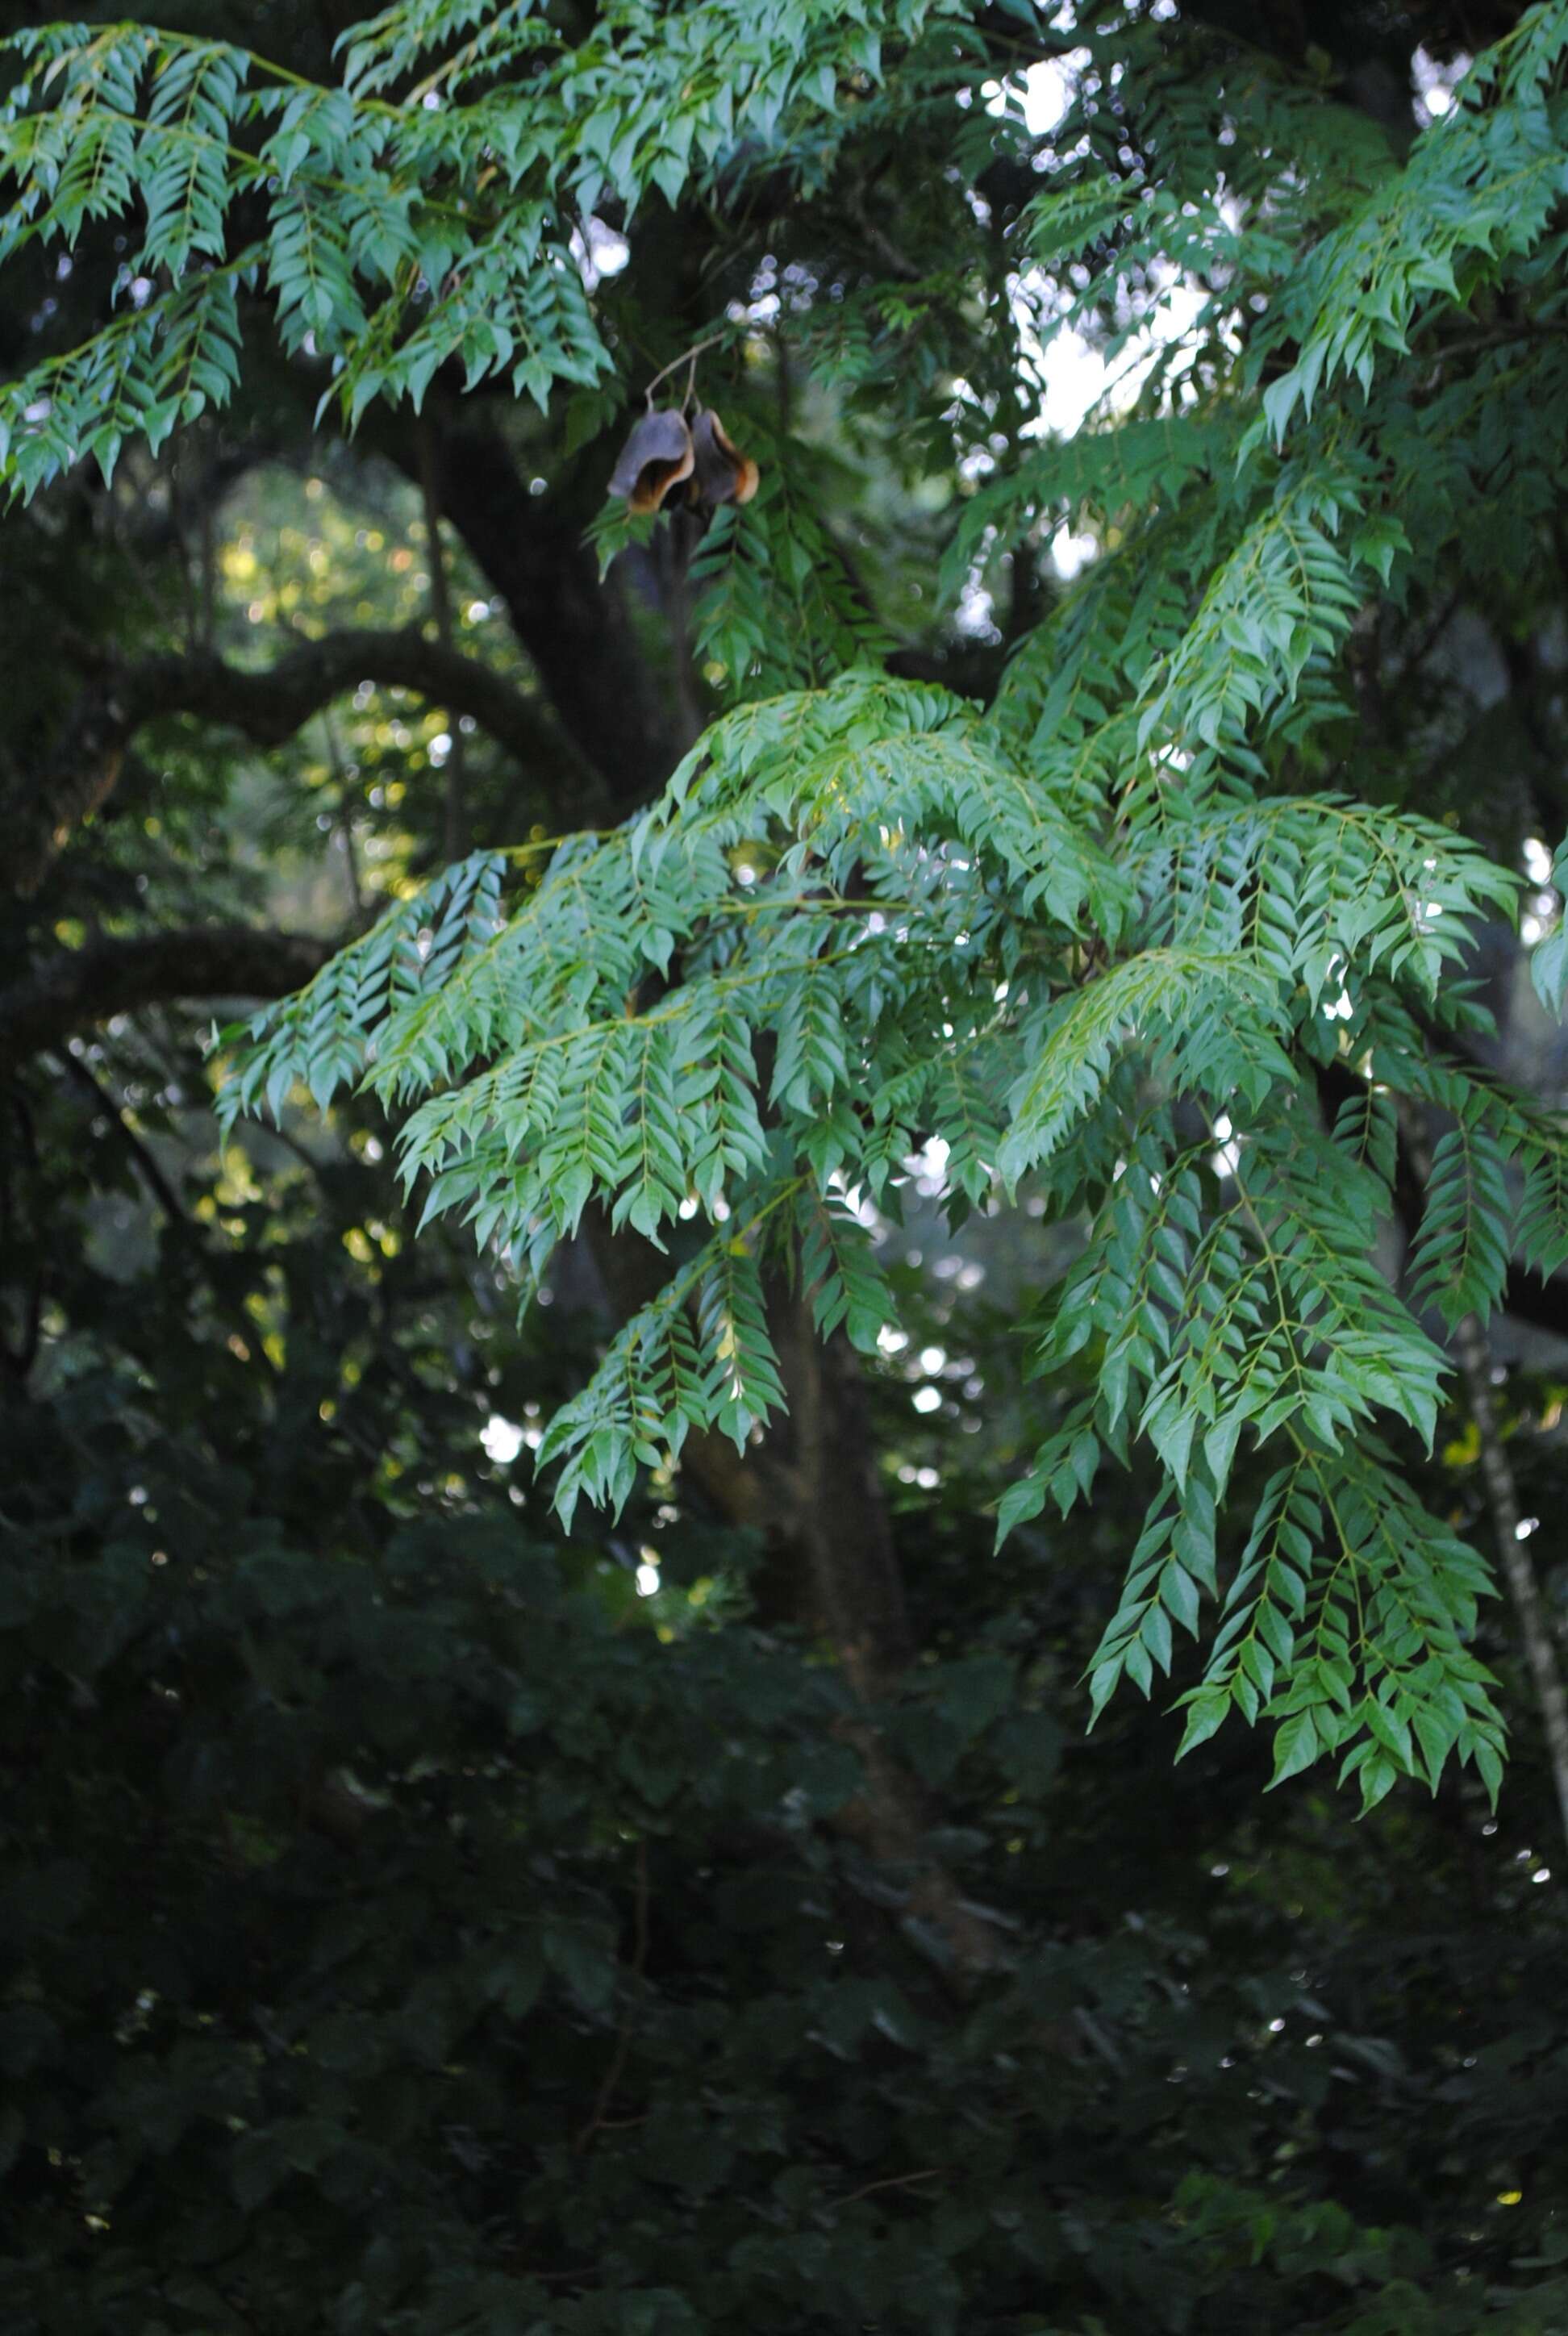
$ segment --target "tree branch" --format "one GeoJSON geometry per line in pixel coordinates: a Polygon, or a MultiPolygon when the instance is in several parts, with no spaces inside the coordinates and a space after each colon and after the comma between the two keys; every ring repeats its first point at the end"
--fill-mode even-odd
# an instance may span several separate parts
{"type": "MultiPolygon", "coordinates": [[[[757,1448],[740,1456],[718,1432],[693,1433],[682,1446],[681,1465],[722,1516],[760,1535],[765,1557],[758,1589],[791,1621],[823,1636],[833,1649],[846,1682],[869,1716],[842,1718],[832,1730],[861,1759],[863,1786],[831,1820],[897,1886],[901,1913],[938,1942],[947,1961],[949,1983],[959,1991],[1006,1960],[1002,1940],[983,1910],[969,1903],[927,1843],[936,1817],[929,1795],[890,1750],[874,1711],[897,1698],[916,1653],[891,1523],[880,1479],[860,1359],[841,1332],[824,1340],[817,1334],[808,1297],[773,1286],[769,1317],[787,1397],[786,1411],[757,1448]]],[[[590,1211],[584,1219],[584,1236],[615,1310],[623,1320],[648,1299],[663,1281],[663,1264],[647,1242],[611,1233],[601,1212],[590,1211]]]]}
{"type": "Polygon", "coordinates": [[[279,746],[317,713],[363,682],[403,687],[472,720],[540,779],[556,812],[590,822],[606,807],[602,783],[593,766],[540,706],[481,661],[408,629],[345,629],[297,645],[266,670],[238,668],[209,651],[153,657],[97,676],[66,719],[15,843],[13,882],[23,894],[35,890],[66,833],[106,799],[118,780],[129,742],[144,724],[161,715],[188,714],[238,731],[260,747],[279,746]]]}
{"type": "Polygon", "coordinates": [[[0,1074],[82,1028],[149,1005],[200,998],[277,998],[304,984],[331,955],[331,945],[307,936],[236,927],[203,927],[97,942],[48,958],[0,993],[0,1074]]]}
{"type": "MultiPolygon", "coordinates": [[[[433,442],[438,503],[493,589],[504,598],[512,629],[529,655],[562,729],[599,774],[619,816],[657,793],[684,750],[662,675],[653,667],[615,572],[601,583],[582,532],[603,487],[589,497],[583,476],[569,472],[547,495],[532,495],[504,437],[492,423],[465,411],[461,418],[443,414],[433,442]]],[[[419,448],[391,434],[386,450],[411,478],[418,478],[419,448]]]]}
{"type": "Polygon", "coordinates": [[[90,1097],[93,1105],[102,1110],[113,1135],[130,1157],[148,1193],[172,1226],[188,1230],[189,1222],[180,1199],[151,1152],[132,1125],[125,1109],[76,1055],[64,1046],[49,1051],[63,1073],[90,1097]]]}

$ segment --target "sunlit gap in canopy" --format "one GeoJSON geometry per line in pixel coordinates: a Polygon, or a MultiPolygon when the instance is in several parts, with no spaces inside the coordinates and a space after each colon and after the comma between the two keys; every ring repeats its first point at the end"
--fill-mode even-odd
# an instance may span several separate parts
{"type": "MultiPolygon", "coordinates": [[[[1174,266],[1155,287],[1147,315],[1110,358],[1067,324],[1042,336],[1039,325],[1059,289],[1043,269],[1029,265],[1009,276],[1007,287],[1037,410],[1021,433],[1026,437],[1071,438],[1096,411],[1114,417],[1134,407],[1157,362],[1189,335],[1211,297],[1203,286],[1183,278],[1174,266]]],[[[1016,75],[981,87],[988,112],[998,116],[1016,106],[1031,138],[1047,140],[1065,117],[1089,52],[1076,49],[1058,57],[1040,59],[1016,75]]],[[[1050,542],[1051,558],[1059,576],[1069,581],[1096,555],[1096,539],[1063,522],[1050,542]]],[[[989,618],[989,596],[972,580],[963,613],[966,630],[980,631],[989,618]]],[[[1076,21],[1072,8],[1063,7],[1052,20],[1053,30],[1070,33],[1076,21]]],[[[991,467],[984,449],[977,449],[969,475],[979,478],[991,467]]],[[[968,384],[954,384],[959,399],[968,398],[968,384]]]]}

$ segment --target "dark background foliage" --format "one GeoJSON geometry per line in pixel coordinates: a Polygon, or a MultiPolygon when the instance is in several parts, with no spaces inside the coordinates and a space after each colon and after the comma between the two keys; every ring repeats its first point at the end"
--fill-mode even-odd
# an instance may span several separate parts
{"type": "MultiPolygon", "coordinates": [[[[954,170],[928,116],[872,118],[807,201],[757,183],[734,209],[651,208],[600,298],[623,381],[538,413],[440,379],[424,419],[371,414],[353,445],[311,435],[318,372],[256,351],[237,406],[102,483],[80,470],[0,534],[0,799],[27,885],[1,906],[0,1747],[3,2325],[56,2335],[669,2335],[745,2327],[758,2336],[1537,2331],[1568,2328],[1568,1981],[1553,1793],[1505,1607],[1487,1610],[1481,1648],[1505,1682],[1514,1754],[1496,1817],[1470,1775],[1396,1795],[1363,1824],[1315,1777],[1266,1797],[1263,1748],[1229,1731],[1173,1769],[1174,1722],[1129,1698],[1086,1740],[1080,1682],[1148,1493],[1135,1478],[1102,1481],[1090,1515],[990,1548],[995,1498],[1060,1394],[1023,1384],[1020,1304],[1062,1261],[1037,1223],[920,1213],[896,1239],[909,1342],[849,1386],[813,1364],[836,1445],[646,1483],[618,1525],[555,1526],[522,1434],[580,1384],[640,1271],[626,1244],[585,1239],[524,1330],[485,1260],[405,1214],[369,1106],[219,1139],[200,1041],[213,1006],[289,988],[394,886],[461,849],[616,816],[648,795],[714,703],[668,545],[633,547],[602,587],[587,542],[632,388],[734,300],[783,288],[771,360],[718,359],[708,390],[797,534],[816,640],[888,638],[895,668],[985,695],[1057,576],[1019,550],[981,629],[940,614],[930,579],[954,516],[963,437],[932,384],[1014,397],[1015,348],[953,296],[826,395],[810,371],[813,313],[941,251],[964,290],[1000,280],[1003,231],[1031,188],[1000,126],[954,170]],[[111,767],[96,817],[49,849],[63,779],[111,767]],[[909,1621],[891,1660],[867,1636],[893,1581],[909,1621]]],[[[1388,784],[1508,856],[1564,826],[1561,518],[1545,507],[1501,598],[1505,547],[1458,548],[1440,604],[1389,612],[1355,649],[1388,784]]],[[[1412,126],[1411,58],[1475,51],[1518,12],[1435,5],[1184,10],[1183,37],[1248,40],[1400,135],[1412,126]]],[[[1515,1284],[1499,1338],[1499,1400],[1553,1615],[1564,1498],[1563,1290],[1515,1284]]],[[[8,274],[0,349],[14,368],[99,321],[114,253],[90,245],[68,277],[38,254],[8,274]]],[[[341,10],[187,10],[185,20],[322,73],[341,10]]],[[[1474,1426],[1456,1410],[1428,1465],[1432,1502],[1484,1543],[1490,1530],[1474,1426]]],[[[706,652],[719,663],[774,612],[715,557],[706,652]]],[[[1557,1101],[1562,1058],[1523,1012],[1505,1017],[1513,1066],[1557,1101]]],[[[972,84],[1017,60],[1018,11],[979,17],[972,84]]],[[[1500,936],[1494,988],[1511,1006],[1520,966],[1500,936]]]]}

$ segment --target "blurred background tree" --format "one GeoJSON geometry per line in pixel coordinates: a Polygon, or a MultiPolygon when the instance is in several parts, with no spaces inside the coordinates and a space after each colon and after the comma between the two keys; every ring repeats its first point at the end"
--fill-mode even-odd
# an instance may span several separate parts
{"type": "MultiPolygon", "coordinates": [[[[994,1507],[1066,1396],[1025,1384],[1023,1318],[1072,1255],[1071,1229],[955,1206],[935,1153],[907,1163],[908,1214],[880,1235],[904,1327],[863,1367],[783,1327],[792,1422],[741,1464],[705,1443],[680,1470],[646,1473],[619,1522],[555,1523],[531,1454],[646,1285],[634,1246],[589,1231],[521,1329],[505,1277],[459,1232],[414,1232],[369,1100],[219,1134],[204,1033],[234,1006],[282,994],[449,858],[624,817],[726,702],[871,658],[989,704],[1018,645],[1130,526],[1125,480],[1029,503],[1031,467],[1086,412],[1160,430],[1217,364],[1214,321],[1181,338],[1181,296],[1223,288],[1225,200],[1183,241],[1191,142],[1247,171],[1251,103],[1296,156],[1305,216],[1398,169],[1478,54],[1520,23],[1508,5],[1173,6],[1119,11],[751,11],[756,41],[828,40],[690,180],[667,111],[634,207],[607,148],[558,228],[605,364],[520,385],[492,348],[443,358],[422,400],[333,412],[326,313],[275,346],[291,296],[263,270],[239,282],[246,357],[232,394],[102,468],[73,460],[5,521],[0,1210],[0,1614],[7,1877],[0,2026],[7,2328],[131,2336],[392,2331],[435,2336],[1219,2331],[1549,2331],[1568,2325],[1563,1838],[1514,1615],[1489,1604],[1477,1644],[1505,1683],[1513,1760],[1496,1815],[1470,1772],[1397,1792],[1360,1825],[1316,1773],[1264,1800],[1265,1748],[1227,1730],[1174,1769],[1168,1714],[1119,1698],[1086,1741],[1082,1679],[1151,1494],[1147,1473],[1101,1479],[1088,1514],[1027,1523],[993,1556],[994,1507]],[[604,485],[647,379],[714,334],[700,383],[763,474],[756,502],[696,532],[605,523],[604,485]],[[1059,272],[1021,259],[1043,177],[1078,158],[1084,179],[1178,188],[1153,229],[1105,205],[1059,272]]],[[[1367,598],[1339,659],[1352,719],[1280,744],[1269,778],[1413,806],[1472,835],[1534,888],[1523,931],[1485,936],[1494,1063],[1559,1108],[1564,1044],[1529,989],[1527,955],[1553,928],[1551,847],[1565,830],[1562,272],[1548,241],[1531,277],[1450,309],[1402,378],[1456,405],[1454,471],[1398,479],[1410,534],[1447,542],[1408,591],[1367,598]]],[[[1513,1272],[1492,1330],[1491,1398],[1552,1634],[1562,1619],[1568,1289],[1513,1272]]],[[[131,239],[89,200],[81,241],[22,244],[6,270],[0,358],[17,380],[169,288],[125,273],[131,239]]],[[[258,47],[290,76],[331,84],[346,9],[160,9],[172,30],[258,47]]],[[[1422,1483],[1430,1506],[1485,1547],[1498,1526],[1473,1397],[1461,1385],[1422,1483]]],[[[427,10],[437,58],[489,25],[591,64],[596,11],[427,10]]],[[[650,96],[696,15],[648,13],[650,96]]],[[[1156,447],[1141,481],[1156,507],[1183,492],[1156,447]]],[[[516,66],[497,51],[474,69],[482,100],[516,66]]],[[[391,98],[419,82],[382,34],[391,98]]]]}

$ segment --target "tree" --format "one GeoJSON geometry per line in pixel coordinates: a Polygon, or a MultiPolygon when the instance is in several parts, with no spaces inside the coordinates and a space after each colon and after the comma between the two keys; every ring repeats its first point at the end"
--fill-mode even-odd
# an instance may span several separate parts
{"type": "MultiPolygon", "coordinates": [[[[296,749],[307,819],[340,837],[356,932],[281,1007],[258,1018],[222,1095],[225,1123],[363,1090],[405,1116],[403,1163],[426,1217],[471,1225],[469,1275],[557,1299],[563,1270],[611,1318],[597,1358],[524,1348],[567,1538],[536,1509],[537,1582],[510,1574],[508,1518],[462,1478],[443,1493],[439,1316],[368,1339],[411,1358],[352,1401],[325,1359],[345,1302],[307,1223],[281,1242],[286,1300],[239,1218],[234,1273],[200,1253],[183,1283],[239,1365],[270,1338],[278,1385],[244,1377],[256,1530],[154,1621],[143,1565],[64,1495],[44,1503],[82,1557],[71,1593],[119,1646],[128,1728],[168,1661],[189,1721],[146,1805],[169,1792],[204,1840],[219,1813],[253,1952],[288,1904],[299,1952],[245,1978],[246,2002],[287,2001],[240,2045],[240,2014],[215,2008],[223,1932],[157,2016],[225,2029],[152,2056],[163,2119],[129,2105],[128,2073],[46,2072],[28,2146],[70,2155],[74,2188],[41,2194],[120,2234],[62,2310],[155,2309],[177,2325],[1088,2325],[1095,2311],[1240,2313],[1237,2324],[1535,2327],[1556,2307],[1549,2268],[1512,2300],[1465,2292],[1469,2226],[1432,2234],[1396,2182],[1379,2221],[1345,2216],[1331,2147],[1290,2132],[1290,2112],[1206,2136],[1179,2190],[1161,2112],[1118,2126],[1136,2029],[1112,1982],[1110,2034],[1082,1999],[1105,1953],[1093,1922],[1059,1935],[1029,1885],[968,1882],[960,1813],[1048,1796],[1059,1712],[1018,1651],[1028,1594],[965,1526],[953,1543],[995,1592],[959,1591],[938,1546],[913,1562],[879,1460],[903,1348],[933,1298],[891,1229],[940,1197],[950,1239],[1006,1239],[1002,1210],[1050,1232],[1027,1445],[982,1435],[975,1501],[995,1504],[1025,1553],[1088,1502],[1094,1562],[1052,1645],[1086,1659],[1095,1711],[1174,1673],[1184,1743],[1214,1779],[1251,1775],[1212,1742],[1228,1714],[1272,1726],[1272,1781],[1332,1757],[1366,1806],[1403,1773],[1462,1824],[1451,1755],[1495,1796],[1503,1767],[1489,1582],[1463,1527],[1499,1523],[1527,1611],[1534,1581],[1498,1425],[1466,1324],[1506,1305],[1560,1325],[1563,1141],[1550,1103],[1498,1061],[1496,1019],[1473,975],[1524,889],[1490,857],[1562,825],[1548,647],[1556,589],[1520,579],[1519,544],[1551,534],[1567,11],[1490,28],[1499,36],[1449,89],[1472,30],[1429,10],[1421,26],[1433,120],[1388,82],[1414,31],[1334,23],[1325,48],[1280,11],[1242,40],[1222,12],[1133,11],[1108,30],[1023,11],[429,7],[346,30],[339,68],[307,33],[265,65],[238,42],[116,24],[18,35],[7,257],[36,297],[6,394],[8,472],[87,579],[172,554],[184,603],[67,643],[83,667],[71,709],[26,698],[7,775],[35,959],[0,1002],[0,1051],[60,1050],[62,1079],[95,1078],[68,1037],[112,1014],[200,996],[278,995],[325,953],[291,934],[233,930],[235,879],[200,897],[231,922],[148,932],[118,809],[184,822],[161,897],[178,898],[207,804],[200,749],[161,783],[137,744],[173,716],[296,749]],[[351,441],[314,459],[425,563],[423,606],[390,578],[356,598],[354,622],[258,585],[305,632],[260,671],[220,640],[214,524],[318,401],[351,441]],[[629,1503],[628,1547],[714,1532],[755,1619],[709,1633],[686,1599],[623,1640],[572,1535],[629,1503]],[[1463,783],[1473,676],[1428,698],[1462,611],[1509,610],[1539,802],[1463,783]],[[328,708],[395,687],[433,711],[401,765],[439,800],[388,838],[378,919],[356,845],[359,746],[346,756],[328,708]],[[742,2024],[718,2049],[696,2007],[732,2000],[758,1864],[778,1875],[767,1942],[779,2000],[857,2061],[841,2111],[742,2024]],[[354,1973],[321,2005],[308,1973],[334,1967],[321,1838],[347,1848],[368,1904],[435,1891],[447,1914],[344,1951],[354,1973]],[[268,1478],[279,1424],[357,1413],[352,1528],[268,1478]],[[536,2113],[522,2127],[472,2070],[543,1990],[560,1987],[575,2040],[529,2049],[536,2113]],[[1491,1517],[1429,1455],[1446,1379],[1438,1323],[1466,1340],[1491,1517]],[[1053,339],[1134,366],[1068,440],[1038,435],[1053,339]],[[992,2092],[987,2022],[1061,2088],[1042,2156],[1007,2138],[1010,2079],[992,2092]],[[581,540],[647,384],[672,472],[581,540]],[[165,2131],[204,2269],[148,2286],[165,2131]],[[648,2185],[617,2111],[691,2161],[683,2204],[612,2244],[648,2185]],[[1092,2134],[1083,2248],[1029,2216],[1092,2134]],[[823,1923],[863,1892],[901,1930],[843,1919],[849,1993],[821,1979],[823,1923]],[[227,2118],[231,2222],[213,2208],[201,2119],[227,2118]],[[1337,2321],[1312,2283],[1329,2270],[1388,2291],[1337,2321]],[[238,1692],[275,1714],[249,1739],[263,1785],[248,1809],[238,1692]],[[1309,2150],[1299,2186],[1248,2180],[1258,2150],[1309,2150]],[[460,1584],[431,1511],[457,1504],[472,1552],[460,1584]],[[525,2175],[531,2256],[493,2233],[525,2175]],[[524,1815],[513,1737],[550,1747],[524,1815]],[[1094,540],[1075,580],[1047,548],[1069,522],[1094,540]],[[989,2136],[961,2176],[944,2138],[956,2117],[989,2136]],[[457,2134],[458,2178],[404,2170],[457,2134]],[[429,1536],[375,1464],[413,1474],[429,1536]]],[[[102,1988],[100,1934],[63,1881],[30,1933],[30,1969],[78,1924],[86,1965],[65,1959],[63,2029],[85,2033],[102,1988]]],[[[157,1528],[200,1447],[200,1389],[168,1404],[157,1528]]],[[[1135,1959],[1134,1996],[1184,1968],[1174,1936],[1135,1959]]],[[[1559,1002],[1563,950],[1535,916],[1534,973],[1559,1002]]],[[[30,1576],[17,1589],[38,1646],[65,1627],[30,1576]]],[[[44,1336],[43,1292],[19,1309],[18,1374],[44,1336]]],[[[1531,1624],[1552,1743],[1551,1631],[1531,1624]]],[[[144,1182],[164,1172],[109,1096],[144,1182]]],[[[40,1839],[69,1762],[27,1804],[40,1839]]]]}
{"type": "MultiPolygon", "coordinates": [[[[802,543],[722,489],[696,570],[718,576],[701,639],[741,704],[692,748],[653,807],[593,843],[526,852],[522,901],[502,911],[503,857],[486,853],[383,920],[286,1008],[231,1091],[230,1110],[306,1081],[321,1103],[366,1069],[383,1096],[425,1100],[406,1133],[406,1163],[535,1280],[591,1202],[650,1242],[694,1204],[710,1227],[545,1438],[568,1525],[579,1491],[618,1507],[638,1465],[672,1468],[691,1429],[746,1443],[784,1401],[764,1283],[771,1261],[809,1293],[817,1327],[867,1350],[892,1319],[858,1213],[920,1141],[940,1143],[964,1204],[1045,1170],[1052,1210],[1092,1226],[1037,1351],[1054,1369],[1098,1340],[1096,1380],[1008,1498],[1003,1521],[1081,1497],[1135,1428],[1165,1467],[1094,1671],[1096,1707],[1126,1674],[1146,1693],[1218,1587],[1215,1523],[1243,1429],[1278,1457],[1188,1709],[1188,1744],[1240,1713],[1278,1720],[1277,1778],[1331,1752],[1373,1802],[1404,1772],[1437,1779],[1452,1751],[1500,1780],[1503,1728],[1469,1636],[1485,1571],[1411,1496],[1376,1423],[1387,1414],[1431,1442],[1443,1358],[1367,1256],[1393,1197],[1399,1103],[1450,1114],[1414,1262],[1412,1295],[1438,1300],[1450,1328],[1497,1302],[1511,1251],[1548,1272],[1568,1257],[1568,1157],[1553,1124],[1466,1066],[1477,1017],[1458,976],[1478,921],[1518,890],[1442,823],[1359,799],[1273,791],[1268,749],[1310,773],[1347,706],[1332,667],[1369,592],[1404,596],[1452,537],[1452,488],[1422,526],[1421,485],[1463,462],[1474,396],[1423,385],[1453,314],[1524,304],[1523,346],[1550,275],[1561,150],[1552,101],[1564,23],[1542,8],[1496,45],[1399,170],[1284,140],[1301,99],[1260,75],[1249,130],[1217,155],[1211,110],[1238,99],[1222,79],[1200,85],[1205,112],[1164,98],[1170,33],[1087,49],[1067,153],[1021,213],[1019,252],[1087,280],[1036,297],[1057,329],[1167,268],[1206,297],[1142,396],[1148,416],[1025,459],[973,499],[953,546],[959,566],[1050,507],[1133,517],[1054,618],[1024,631],[990,706],[868,671],[833,599],[775,655],[735,571],[800,572],[802,543]],[[1116,69],[1155,93],[1144,120],[1104,98],[1116,69]],[[1342,1065],[1353,1089],[1325,1133],[1320,1074],[1342,1065]],[[1106,136],[1135,157],[1105,180],[1106,136]]],[[[419,400],[446,361],[536,397],[576,383],[597,417],[609,360],[560,226],[567,207],[730,184],[753,131],[772,170],[803,167],[779,123],[852,143],[862,103],[837,103],[841,73],[885,118],[964,62],[943,20],[900,7],[876,22],[786,15],[745,41],[713,10],[645,58],[635,13],[534,69],[526,108],[498,80],[538,28],[395,9],[347,46],[337,95],[280,77],[229,47],[128,27],[35,36],[15,125],[16,239],[63,238],[141,203],[140,307],[12,390],[14,475],[24,488],[86,453],[112,472],[127,426],[157,443],[230,386],[238,280],[260,270],[284,347],[333,357],[332,401],[351,424],[375,398],[419,400]],[[267,234],[234,253],[229,212],[261,193],[267,234]],[[914,49],[880,99],[883,34],[914,49]],[[387,102],[427,62],[417,105],[387,102]]]]}

